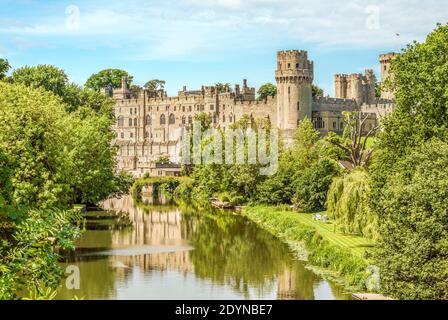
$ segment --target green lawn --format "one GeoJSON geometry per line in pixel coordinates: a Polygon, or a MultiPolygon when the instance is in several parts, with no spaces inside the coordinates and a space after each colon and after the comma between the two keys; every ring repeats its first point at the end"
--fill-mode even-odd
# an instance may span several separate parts
{"type": "Polygon", "coordinates": [[[334,232],[335,227],[333,223],[329,223],[327,224],[319,221],[315,221],[312,214],[297,213],[296,217],[297,221],[305,225],[315,228],[322,237],[335,245],[347,248],[359,256],[363,256],[366,248],[373,247],[374,245],[373,241],[367,239],[360,236],[352,235],[345,235],[338,232],[334,232]]]}

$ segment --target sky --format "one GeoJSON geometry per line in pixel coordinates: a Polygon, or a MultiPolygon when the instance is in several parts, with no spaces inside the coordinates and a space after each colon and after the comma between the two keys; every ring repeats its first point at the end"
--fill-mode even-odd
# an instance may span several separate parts
{"type": "Polygon", "coordinates": [[[334,95],[333,82],[335,73],[359,73],[368,67],[379,73],[378,54],[400,50],[413,40],[420,41],[440,23],[448,23],[448,1],[440,0],[259,0],[85,0],[0,0],[0,57],[7,58],[13,68],[29,65],[52,64],[64,69],[72,81],[82,85],[91,74],[106,68],[118,68],[126,70],[134,76],[135,83],[142,85],[150,79],[162,79],[167,81],[166,89],[169,95],[175,95],[184,85],[192,90],[219,82],[235,84],[247,79],[250,86],[258,87],[267,82],[275,82],[276,51],[294,49],[307,50],[315,65],[315,83],[324,89],[326,94],[334,95]]]}

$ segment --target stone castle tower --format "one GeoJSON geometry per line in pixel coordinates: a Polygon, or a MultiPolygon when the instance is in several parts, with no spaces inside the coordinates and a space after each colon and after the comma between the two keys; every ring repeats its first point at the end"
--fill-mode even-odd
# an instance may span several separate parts
{"type": "Polygon", "coordinates": [[[312,85],[314,74],[314,69],[313,62],[308,59],[308,55],[306,51],[291,50],[289,51],[280,51],[277,56],[278,64],[276,72],[276,78],[278,91],[277,96],[277,125],[279,129],[288,131],[297,129],[298,122],[306,117],[312,120],[312,105],[313,101],[312,92],[312,85]]]}
{"type": "MultiPolygon", "coordinates": [[[[389,78],[392,60],[396,58],[399,54],[395,53],[386,53],[388,54],[384,54],[380,55],[381,73],[381,83],[383,83],[389,78]]],[[[386,99],[394,99],[394,95],[393,93],[383,89],[382,91],[381,98],[386,99]]]]}
{"type": "Polygon", "coordinates": [[[374,103],[375,99],[375,92],[376,78],[374,74],[374,71],[370,69],[366,69],[364,74],[357,73],[348,75],[346,74],[339,74],[335,75],[335,97],[341,99],[354,99],[359,106],[365,103],[369,104],[374,103]]]}

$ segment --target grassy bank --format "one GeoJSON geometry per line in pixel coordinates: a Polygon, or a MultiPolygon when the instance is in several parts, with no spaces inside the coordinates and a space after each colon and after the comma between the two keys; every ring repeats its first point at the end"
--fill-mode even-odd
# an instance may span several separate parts
{"type": "MultiPolygon", "coordinates": [[[[299,251],[303,244],[305,245],[308,253],[308,262],[312,265],[329,271],[344,282],[347,287],[352,290],[366,290],[366,280],[369,275],[366,271],[369,263],[365,256],[366,250],[374,245],[369,240],[361,237],[344,235],[333,232],[334,225],[313,220],[313,215],[298,213],[275,207],[256,206],[244,209],[243,214],[263,228],[279,238],[286,243],[290,244],[292,249],[299,251]]],[[[299,255],[303,252],[295,252],[299,255]]]]}

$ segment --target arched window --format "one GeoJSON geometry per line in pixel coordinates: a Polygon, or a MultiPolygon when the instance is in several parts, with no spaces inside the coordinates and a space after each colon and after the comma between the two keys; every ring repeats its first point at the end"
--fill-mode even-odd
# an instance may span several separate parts
{"type": "Polygon", "coordinates": [[[134,126],[137,127],[138,125],[138,121],[136,117],[134,120],[134,126]]]}
{"type": "Polygon", "coordinates": [[[169,117],[169,124],[171,125],[175,124],[175,118],[174,114],[171,114],[169,117]]]}
{"type": "Polygon", "coordinates": [[[160,118],[160,125],[165,125],[166,123],[166,118],[164,114],[162,114],[160,118]]]}
{"type": "Polygon", "coordinates": [[[119,127],[123,127],[124,125],[124,119],[121,115],[119,118],[118,116],[118,125],[119,127]]]}
{"type": "Polygon", "coordinates": [[[133,125],[133,121],[130,117],[129,119],[129,127],[132,127],[133,125]]]}
{"type": "Polygon", "coordinates": [[[152,119],[150,115],[147,115],[145,120],[145,124],[148,125],[152,125],[152,119]]]}
{"type": "Polygon", "coordinates": [[[185,125],[186,123],[186,118],[184,115],[182,118],[182,124],[185,125]]]}

